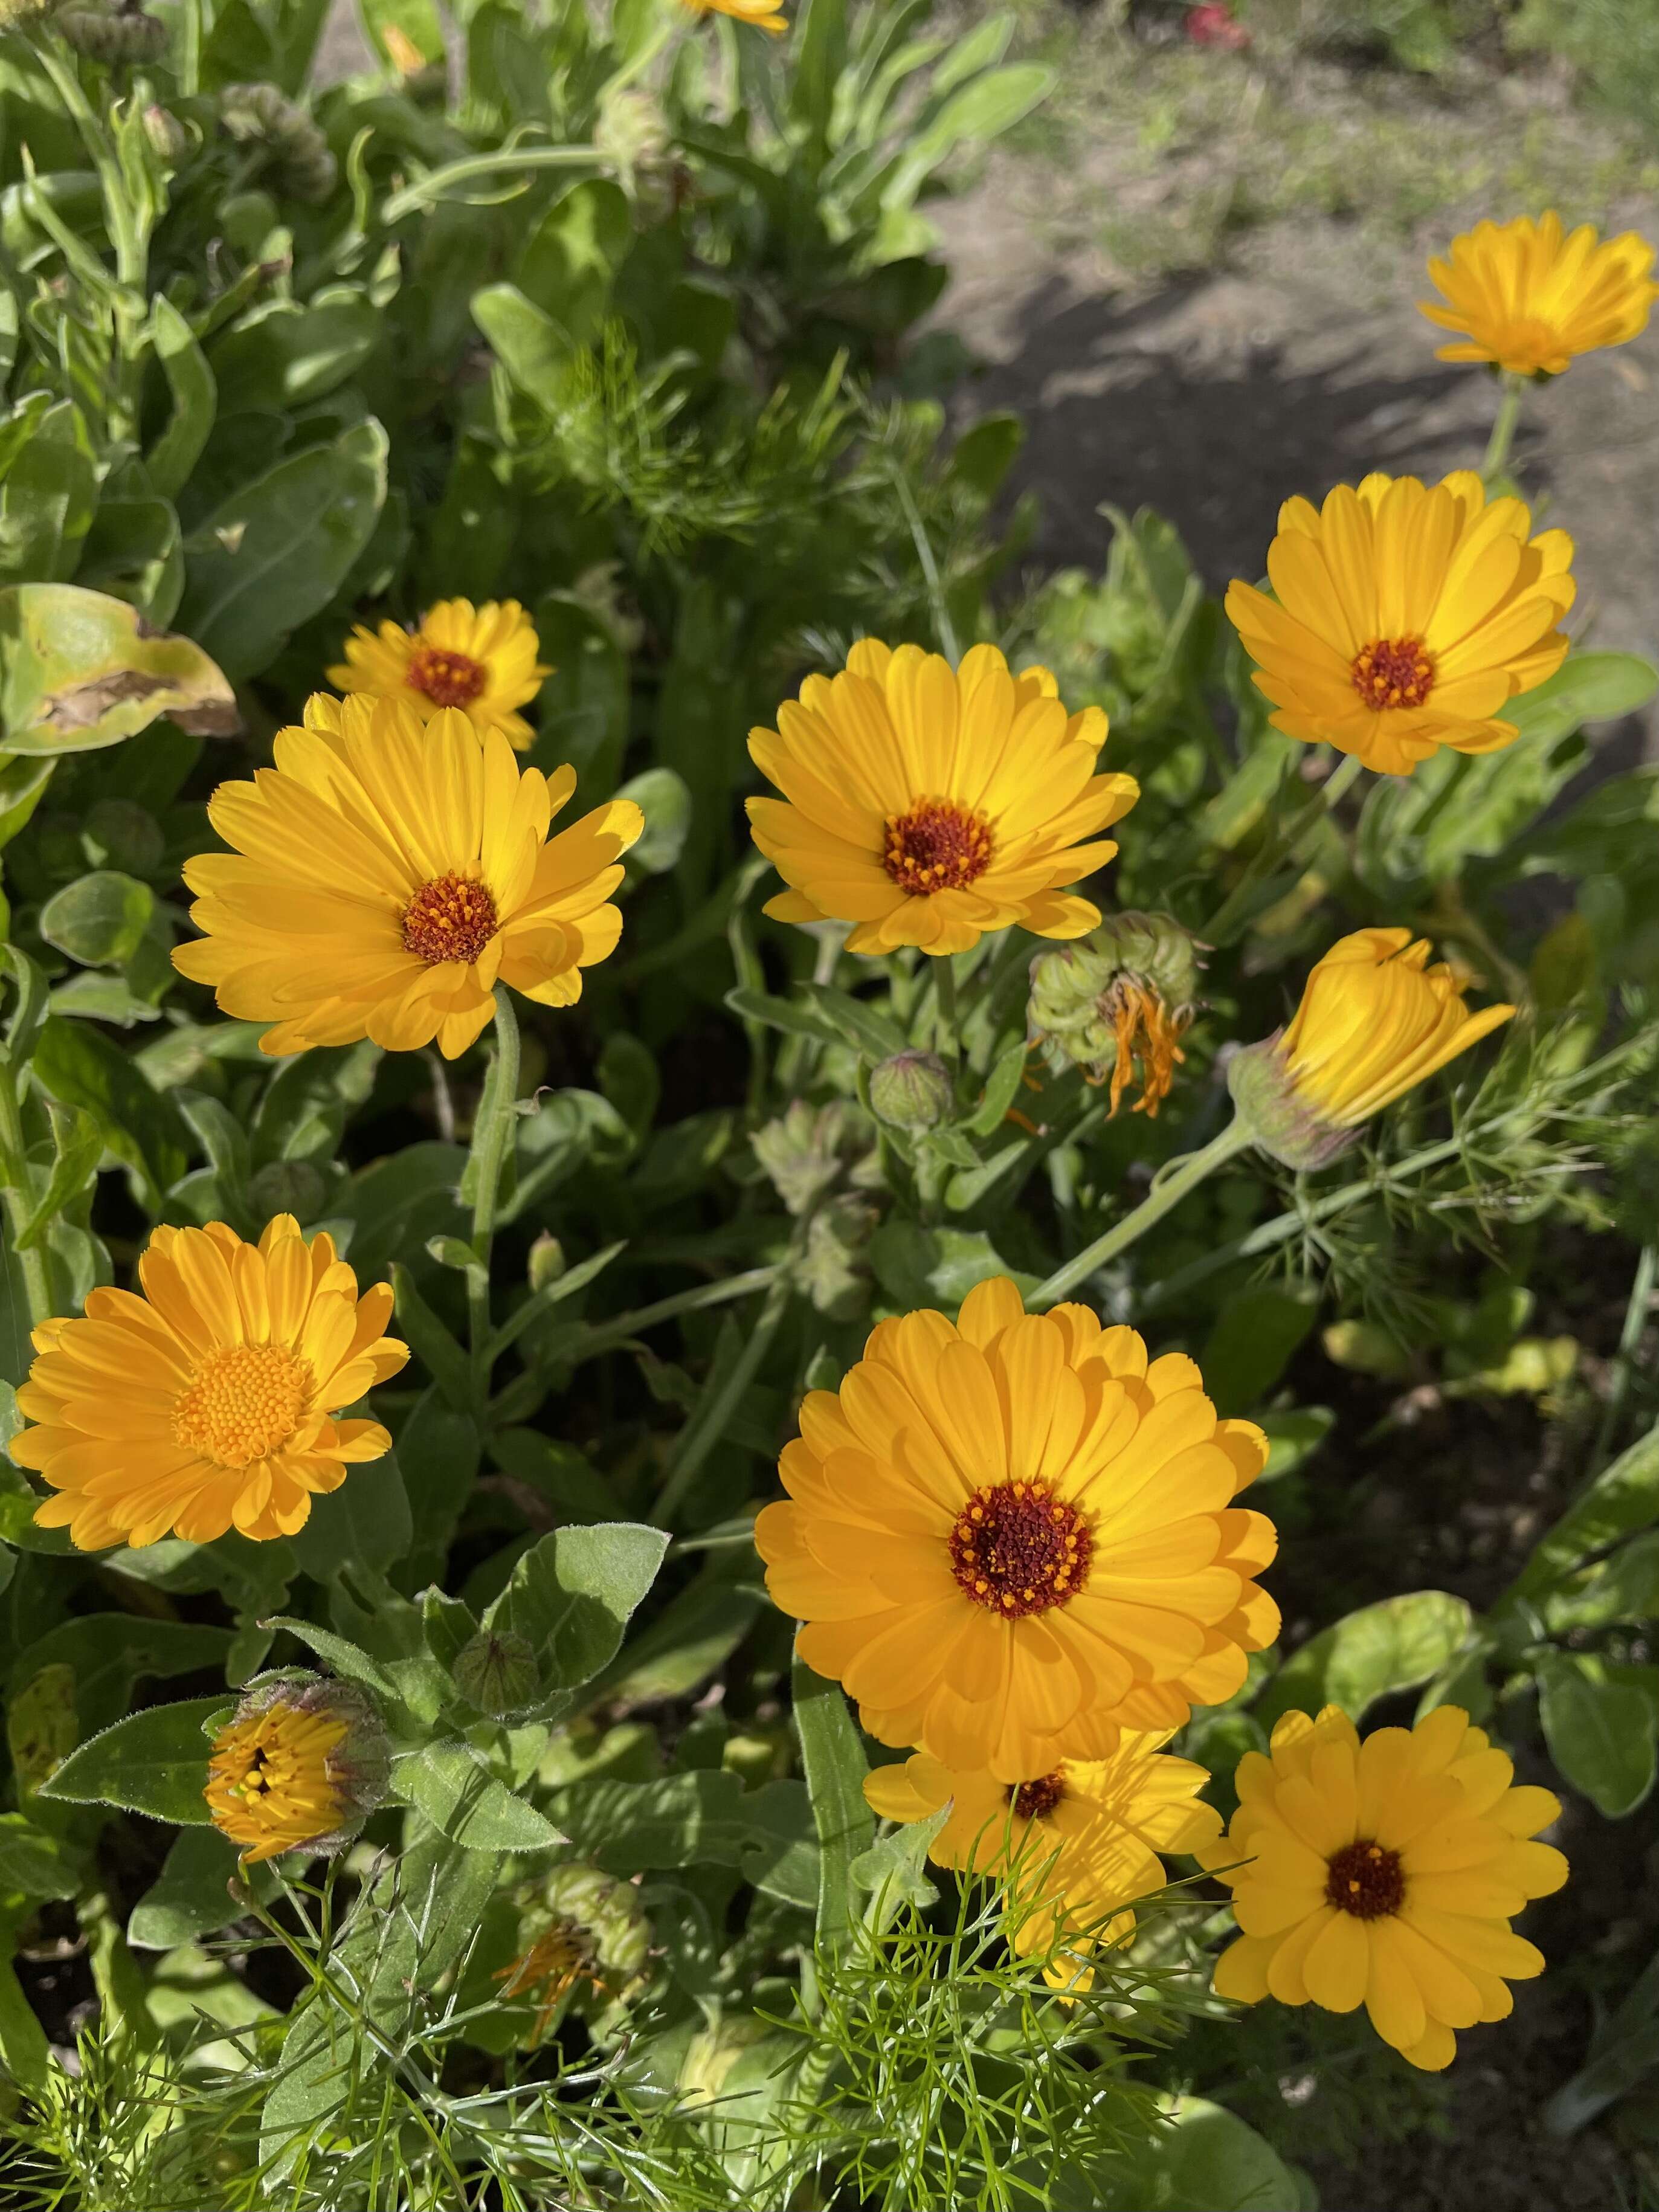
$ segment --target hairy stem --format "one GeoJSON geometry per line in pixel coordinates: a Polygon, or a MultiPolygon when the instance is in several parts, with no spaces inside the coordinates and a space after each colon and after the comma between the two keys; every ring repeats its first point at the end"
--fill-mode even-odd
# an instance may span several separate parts
{"type": "Polygon", "coordinates": [[[1504,371],[1501,379],[1502,394],[1480,470],[1483,483],[1489,494],[1497,480],[1504,476],[1518,423],[1523,392],[1528,380],[1515,371],[1504,371]]]}
{"type": "Polygon", "coordinates": [[[481,1406],[486,1398],[491,1363],[491,1331],[489,1272],[503,1166],[508,1156],[515,1119],[520,1057],[520,1031],[508,991],[502,985],[495,992],[495,1051],[471,1140],[475,1178],[471,1243],[477,1264],[467,1268],[470,1335],[475,1393],[481,1406]]]}
{"type": "Polygon", "coordinates": [[[1215,1170],[1248,1148],[1255,1140],[1242,1121],[1235,1120],[1204,1148],[1169,1164],[1140,1204],[1115,1225],[1049,1276],[1032,1294],[1027,1304],[1032,1311],[1053,1304],[1143,1236],[1215,1170]]]}

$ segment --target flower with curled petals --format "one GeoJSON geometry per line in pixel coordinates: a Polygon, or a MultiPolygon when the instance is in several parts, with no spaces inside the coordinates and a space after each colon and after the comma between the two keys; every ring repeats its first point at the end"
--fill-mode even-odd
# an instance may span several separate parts
{"type": "Polygon", "coordinates": [[[198,1228],[157,1227],[138,1265],[142,1294],[101,1287],[88,1294],[83,1316],[48,1320],[33,1335],[37,1355],[17,1401],[30,1425],[9,1448],[15,1464],[40,1472],[56,1493],[35,1510],[39,1526],[67,1528],[76,1547],[90,1551],[123,1541],[139,1547],[169,1534],[205,1544],[233,1529],[258,1540],[292,1535],[307,1522],[313,1495],[338,1488],[350,1465],[379,1460],[391,1447],[387,1430],[371,1420],[334,1418],[404,1367],[408,1348],[385,1333],[394,1304],[390,1285],[377,1283],[359,1297],[356,1276],[323,1232],[307,1243],[292,1215],[273,1218],[256,1247],[221,1222],[198,1228]]]}
{"type": "Polygon", "coordinates": [[[1176,1354],[1150,1361],[1140,1337],[1075,1304],[1028,1316],[1012,1283],[999,1278],[971,1291],[956,1326],[930,1310],[879,1322],[837,1393],[811,1392],[780,1466],[788,1499],[764,1508],[755,1529],[774,1603],[801,1621],[799,1656],[856,1699],[864,1727],[884,1743],[918,1747],[945,1765],[1017,1784],[1052,1772],[1060,1759],[1109,1757],[1120,1729],[1172,1729],[1198,1705],[1225,1701],[1243,1682],[1247,1654],[1273,1641],[1278,1611],[1253,1580],[1276,1548],[1271,1523],[1231,1502],[1266,1463],[1266,1439],[1251,1423],[1218,1419],[1194,1362],[1176,1354]]]}
{"type": "Polygon", "coordinates": [[[765,907],[772,917],[795,923],[835,919],[854,924],[846,945],[854,953],[880,954],[911,945],[938,957],[969,950],[984,933],[1018,925],[1047,939],[1077,939],[1100,921],[1099,910],[1068,889],[1107,864],[1118,848],[1097,834],[1129,812],[1139,793],[1133,777],[1096,773],[1108,721],[1097,707],[1068,717],[1049,672],[1036,667],[1015,675],[995,647],[975,646],[955,670],[940,656],[864,639],[853,647],[843,673],[807,678],[798,701],[780,707],[777,729],[750,732],[750,754],[781,796],[747,801],[754,841],[790,887],[765,907]]]}
{"type": "Polygon", "coordinates": [[[1108,1756],[1091,1760],[1060,1759],[1052,1771],[1017,1784],[1001,1783],[986,1770],[955,1771],[924,1753],[871,1771],[863,1785],[867,1801],[881,1816],[908,1824],[949,1808],[949,1816],[927,1848],[933,1863],[1001,1880],[1013,1906],[1012,1944],[1019,1954],[1048,1953],[1046,1977],[1055,1987],[1085,1988],[1092,1970],[1078,1963],[1098,1942],[1127,1943],[1134,1933],[1133,1902],[1164,1887],[1167,1878],[1160,1852],[1193,1853],[1219,1836],[1221,1818],[1196,1796],[1209,1779],[1206,1768],[1163,1752],[1171,1733],[1122,1730],[1108,1756]]]}
{"type": "Polygon", "coordinates": [[[387,620],[375,632],[357,625],[343,647],[344,661],[327,671],[329,680],[347,694],[396,699],[407,705],[422,724],[446,708],[464,713],[479,733],[499,728],[519,751],[531,746],[535,732],[517,709],[532,700],[551,670],[538,661],[538,636],[519,602],[489,602],[477,608],[466,599],[441,602],[428,610],[413,632],[387,620]]]}
{"type": "Polygon", "coordinates": [[[1569,644],[1559,624],[1575,599],[1571,538],[1559,529],[1532,535],[1529,509],[1513,496],[1489,500],[1477,474],[1458,471],[1436,485],[1378,474],[1332,490],[1320,509],[1298,496],[1283,505],[1267,563],[1273,596],[1236,579],[1228,588],[1225,610],[1255,665],[1254,682],[1273,704],[1272,726],[1304,742],[1327,741],[1376,772],[1407,775],[1441,747],[1480,755],[1511,744],[1518,726],[1502,718],[1506,702],[1538,686],[1561,667],[1569,644]]]}
{"type": "Polygon", "coordinates": [[[620,937],[621,913],[607,901],[622,879],[621,856],[641,836],[644,817],[632,800],[613,799],[550,840],[550,818],[574,791],[575,770],[521,769],[499,730],[479,735],[461,713],[446,709],[423,727],[399,701],[313,701],[304,726],[277,733],[274,767],[216,790],[209,818],[234,852],[195,856],[183,870],[203,939],[175,948],[173,963],[190,978],[211,986],[224,1012],[270,1024],[260,1044],[270,1054],[369,1039],[390,1050],[413,1050],[434,1041],[446,1058],[465,1051],[490,1018],[497,982],[544,1004],[568,1006],[580,996],[581,969],[605,958],[620,937]]]}
{"type": "Polygon", "coordinates": [[[1560,1814],[1559,1801],[1543,1788],[1513,1786],[1513,1764],[1458,1707],[1438,1706],[1412,1729],[1378,1729],[1362,1741],[1349,1717],[1333,1705],[1314,1717],[1293,1710],[1275,1724],[1269,1756],[1249,1752],[1236,1772],[1239,1805],[1225,1836],[1196,1854],[1231,1888],[1241,1935],[1216,1964],[1217,1994],[1249,2004],[1270,1994],[1283,2002],[1346,2013],[1364,2003],[1378,2033],[1416,2067],[1439,2071],[1455,2055],[1455,2030],[1505,2018],[1513,2006],[1507,1982],[1538,1975],[1545,1960],[1508,1924],[1529,1900],[1559,1890],[1568,1875],[1562,1853],[1532,1839],[1560,1814]]]}
{"type": "Polygon", "coordinates": [[[1655,247],[1632,231],[1603,240],[1588,223],[1565,234],[1559,216],[1552,210],[1537,222],[1525,216],[1500,226],[1486,220],[1453,240],[1444,258],[1431,258],[1427,270],[1443,301],[1418,303],[1426,319],[1462,337],[1437,350],[1440,359],[1480,363],[1528,377],[1559,375],[1579,355],[1630,342],[1645,329],[1659,287],[1654,281],[1655,247]]]}

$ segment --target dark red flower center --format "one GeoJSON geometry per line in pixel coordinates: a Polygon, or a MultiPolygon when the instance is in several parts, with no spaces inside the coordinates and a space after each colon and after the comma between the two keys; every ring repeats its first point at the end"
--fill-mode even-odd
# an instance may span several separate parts
{"type": "Polygon", "coordinates": [[[1354,689],[1366,705],[1376,710],[1419,708],[1425,703],[1433,688],[1436,673],[1434,659],[1419,639],[1408,637],[1395,640],[1377,640],[1365,646],[1353,660],[1351,673],[1354,689]]]}
{"type": "Polygon", "coordinates": [[[1065,1787],[1060,1773],[1057,1772],[1023,1783],[1009,1790],[1009,1799],[1016,1816],[1027,1820],[1042,1820],[1053,1812],[1065,1796],[1065,1787]]]}
{"type": "Polygon", "coordinates": [[[1070,1601],[1087,1577],[1094,1541],[1086,1522],[1074,1506],[1054,1497],[1047,1483],[1023,1481],[982,1486],[959,1515],[949,1540],[954,1577],[967,1596],[1006,1617],[1012,1618],[1044,1612],[1070,1601]]]}
{"type": "Polygon", "coordinates": [[[484,690],[489,678],[485,666],[465,654],[421,642],[416,644],[410,657],[406,679],[409,686],[422,693],[441,708],[465,708],[484,690]]]}
{"type": "Polygon", "coordinates": [[[430,965],[449,961],[473,962],[497,933],[499,923],[494,898],[485,884],[451,872],[422,885],[410,901],[401,917],[404,945],[430,965]]]}
{"type": "Polygon", "coordinates": [[[904,814],[887,817],[884,866],[890,878],[908,894],[928,896],[942,890],[967,888],[986,872],[992,858],[993,839],[986,817],[946,799],[922,799],[904,814]]]}
{"type": "Polygon", "coordinates": [[[1399,1853],[1363,1838],[1336,1852],[1329,1860],[1325,1898],[1332,1906],[1358,1919],[1369,1921],[1398,1913],[1404,1900],[1406,1886],[1404,1869],[1399,1853]]]}

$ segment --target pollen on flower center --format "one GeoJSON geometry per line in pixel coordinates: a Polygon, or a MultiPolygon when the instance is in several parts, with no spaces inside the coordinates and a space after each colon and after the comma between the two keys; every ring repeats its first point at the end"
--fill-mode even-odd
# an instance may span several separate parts
{"type": "Polygon", "coordinates": [[[911,895],[929,896],[942,890],[967,888],[986,872],[992,858],[993,839],[986,817],[945,799],[929,799],[918,801],[908,812],[887,817],[884,865],[890,878],[911,895]]]}
{"type": "Polygon", "coordinates": [[[1404,1900],[1406,1886],[1403,1864],[1398,1853],[1364,1838],[1339,1850],[1329,1860],[1325,1896],[1330,1905],[1356,1918],[1367,1921],[1397,1914],[1404,1900]]]}
{"type": "Polygon", "coordinates": [[[404,945],[430,965],[450,961],[470,963],[477,959],[497,933],[499,920],[494,898],[487,885],[452,871],[423,884],[410,899],[401,917],[404,945]]]}
{"type": "Polygon", "coordinates": [[[1415,708],[1425,704],[1433,689],[1436,673],[1434,659],[1419,639],[1410,636],[1395,640],[1376,640],[1364,647],[1352,665],[1352,686],[1366,705],[1376,710],[1415,708]]]}
{"type": "Polygon", "coordinates": [[[981,1487],[958,1516],[948,1542],[956,1580],[967,1596],[1009,1619],[1037,1613],[1066,1603],[1085,1580],[1092,1553],[1093,1537],[1081,1514],[1067,1502],[1055,1499],[1046,1483],[1018,1481],[981,1487]]]}
{"type": "Polygon", "coordinates": [[[417,642],[410,656],[406,676],[407,684],[444,708],[465,708],[485,690],[489,673],[484,666],[466,654],[417,642]]]}
{"type": "Polygon", "coordinates": [[[1032,1820],[1044,1819],[1054,1810],[1065,1796],[1065,1784],[1058,1771],[1012,1787],[1008,1795],[1015,1814],[1023,1820],[1032,1820]]]}
{"type": "Polygon", "coordinates": [[[173,1425],[176,1439],[223,1468],[241,1468],[284,1447],[299,1426],[314,1382],[309,1363],[283,1345],[243,1345],[216,1348],[202,1360],[191,1382],[173,1407],[173,1425]]]}

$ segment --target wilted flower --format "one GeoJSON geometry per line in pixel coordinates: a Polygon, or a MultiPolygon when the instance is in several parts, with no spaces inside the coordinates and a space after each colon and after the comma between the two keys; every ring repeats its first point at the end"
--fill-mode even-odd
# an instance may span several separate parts
{"type": "Polygon", "coordinates": [[[1382,1728],[1362,1741],[1340,1709],[1285,1713],[1274,1728],[1270,1756],[1249,1752],[1237,1771],[1239,1806],[1226,1835],[1198,1854],[1231,1890],[1241,1935],[1216,1964],[1217,1994],[1249,2004],[1267,1996],[1346,2014],[1364,2003],[1377,2033],[1416,2067],[1438,2071],[1455,2057],[1455,2030],[1507,2017],[1513,2006],[1506,1982],[1540,1974],[1545,1960],[1508,1924],[1529,1900],[1560,1888],[1569,1871],[1562,1853],[1530,1839],[1560,1814],[1559,1801],[1541,1787],[1513,1787],[1513,1764],[1458,1707],[1437,1706],[1412,1729],[1382,1728]]]}
{"type": "Polygon", "coordinates": [[[1501,227],[1487,220],[1453,240],[1444,258],[1431,258],[1427,270],[1445,303],[1420,301],[1420,311],[1432,322],[1465,337],[1437,350],[1439,359],[1483,363],[1522,375],[1538,377],[1561,374],[1578,355],[1628,342],[1645,329],[1659,287],[1652,279],[1656,248],[1632,231],[1601,242],[1589,224],[1565,235],[1560,216],[1552,210],[1537,222],[1524,216],[1501,227]]]}
{"type": "Polygon", "coordinates": [[[551,668],[539,662],[538,633],[518,601],[488,602],[477,608],[467,599],[453,599],[429,607],[413,632],[388,619],[374,632],[359,624],[344,644],[344,662],[328,670],[329,680],[346,693],[401,700],[425,724],[443,709],[460,710],[480,733],[499,728],[520,751],[531,746],[535,732],[517,709],[533,699],[551,668]]]}
{"type": "Polygon", "coordinates": [[[793,1100],[783,1115],[763,1126],[750,1139],[753,1152],[790,1213],[801,1214],[836,1180],[848,1161],[867,1144],[867,1121],[861,1130],[842,1103],[833,1101],[818,1109],[804,1100],[793,1100]]]}
{"type": "Polygon", "coordinates": [[[1178,1043],[1197,1011],[1198,947],[1190,933],[1168,915],[1127,912],[1109,917],[1085,939],[1039,953],[1031,963],[1028,1025],[1033,1038],[1054,1048],[1053,1056],[1078,1064],[1090,1083],[1110,1082],[1110,1112],[1114,1117],[1138,1065],[1142,1089],[1134,1109],[1155,1117],[1171,1085],[1174,1069],[1184,1058],[1178,1043]]]}
{"type": "Polygon", "coordinates": [[[213,1824],[240,1848],[243,1863],[256,1863],[291,1851],[330,1855],[344,1847],[385,1796],[390,1770],[388,1741],[378,1709],[364,1692],[349,1683],[297,1674],[258,1683],[243,1697],[231,1722],[214,1738],[205,1796],[213,1824]]]}
{"type": "Polygon", "coordinates": [[[520,1893],[522,1929],[531,1939],[526,1950],[494,1978],[503,1984],[503,1997],[532,1995],[538,2003],[532,2043],[542,2040],[563,2001],[584,1983],[606,2010],[625,2002],[640,1983],[650,1948],[650,1929],[634,1884],[605,1875],[580,1861],[558,1866],[532,1889],[520,1893]]]}
{"type": "Polygon", "coordinates": [[[1240,1118],[1262,1148],[1294,1169],[1322,1166],[1356,1140],[1359,1125],[1506,1022],[1516,1010],[1503,1003],[1472,1013],[1462,1000],[1462,987],[1449,964],[1426,965],[1431,947],[1403,928],[1365,929],[1340,939],[1310,972],[1297,1012],[1283,1032],[1237,1053],[1228,1066],[1228,1082],[1240,1118]]]}

